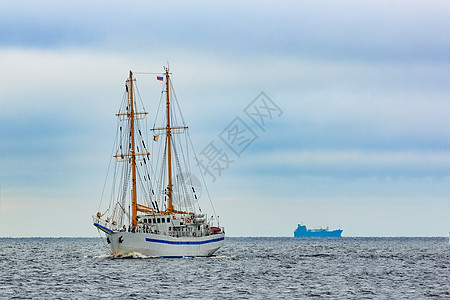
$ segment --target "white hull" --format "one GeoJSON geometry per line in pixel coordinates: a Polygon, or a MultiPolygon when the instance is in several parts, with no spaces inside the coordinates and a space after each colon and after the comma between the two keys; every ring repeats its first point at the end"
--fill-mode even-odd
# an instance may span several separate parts
{"type": "Polygon", "coordinates": [[[203,256],[210,256],[215,252],[223,245],[225,236],[223,233],[200,237],[174,237],[157,234],[124,232],[119,232],[107,233],[106,235],[109,240],[113,255],[118,256],[130,254],[136,252],[146,256],[165,257],[203,256]]]}

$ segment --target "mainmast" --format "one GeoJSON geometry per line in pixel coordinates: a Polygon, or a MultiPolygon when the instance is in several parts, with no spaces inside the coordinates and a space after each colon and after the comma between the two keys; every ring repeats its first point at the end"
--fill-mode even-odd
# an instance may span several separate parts
{"type": "Polygon", "coordinates": [[[135,227],[137,226],[137,202],[136,179],[136,163],[135,142],[134,129],[135,123],[134,125],[135,117],[134,109],[133,86],[133,74],[130,70],[130,77],[128,81],[130,86],[129,99],[129,103],[130,111],[129,116],[130,124],[131,142],[131,146],[130,153],[132,165],[132,196],[131,200],[132,220],[132,226],[135,227]]]}
{"type": "Polygon", "coordinates": [[[166,104],[166,122],[165,127],[160,128],[156,128],[150,129],[154,132],[164,132],[166,136],[167,156],[167,169],[168,183],[166,188],[165,193],[167,197],[167,213],[184,213],[186,212],[176,210],[174,209],[173,200],[173,195],[172,164],[172,135],[180,132],[188,128],[187,126],[171,126],[171,119],[170,96],[170,74],[168,66],[165,70],[165,82],[166,104]]]}
{"type": "Polygon", "coordinates": [[[173,199],[172,186],[173,188],[172,179],[171,146],[171,137],[170,114],[170,108],[169,85],[169,69],[168,66],[165,70],[166,84],[166,103],[167,119],[166,132],[168,152],[168,182],[167,191],[168,201],[167,212],[172,213],[174,209],[173,208],[173,199]]]}

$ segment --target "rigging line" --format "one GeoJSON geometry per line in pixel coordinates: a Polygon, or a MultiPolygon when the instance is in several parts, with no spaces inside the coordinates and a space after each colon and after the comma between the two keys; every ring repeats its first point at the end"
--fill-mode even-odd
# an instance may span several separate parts
{"type": "Polygon", "coordinates": [[[140,185],[143,195],[143,199],[145,199],[147,200],[146,205],[149,199],[149,194],[147,190],[145,188],[139,168],[136,168],[137,173],[138,177],[138,181],[140,185]]]}
{"type": "Polygon", "coordinates": [[[153,190],[154,183],[152,182],[154,181],[153,178],[156,178],[155,173],[153,169],[152,161],[148,161],[146,168],[146,171],[149,181],[150,190],[153,190]],[[150,175],[151,173],[151,177],[150,175]]]}
{"type": "Polygon", "coordinates": [[[115,193],[115,189],[117,177],[117,168],[118,164],[116,160],[115,164],[114,173],[112,184],[112,188],[110,198],[110,202],[109,209],[111,209],[111,217],[116,216],[116,206],[115,204],[116,200],[115,193]]]}
{"type": "Polygon", "coordinates": [[[162,72],[157,73],[145,72],[133,72],[133,74],[146,75],[163,75],[166,73],[160,73],[162,72]]]}
{"type": "MultiPolygon", "coordinates": [[[[148,183],[147,188],[146,187],[142,179],[144,175],[144,178],[148,172],[149,174],[147,163],[144,163],[144,165],[142,165],[142,171],[145,173],[142,173],[140,168],[136,169],[138,173],[139,183],[143,193],[143,197],[145,200],[147,205],[147,201],[151,201],[151,197],[149,191],[150,191],[152,186],[151,182],[148,183]]],[[[141,133],[141,121],[137,121],[135,125],[138,132],[141,133]]],[[[141,134],[139,136],[139,141],[144,142],[144,139],[141,134]]],[[[146,150],[145,143],[142,143],[144,144],[144,147],[146,150]]]]}
{"type": "MultiPolygon", "coordinates": [[[[188,173],[192,175],[190,163],[190,159],[188,139],[187,132],[189,129],[190,128],[186,128],[184,134],[185,145],[182,147],[180,146],[181,151],[185,168],[186,169],[188,173]],[[186,150],[186,154],[184,153],[186,150]]],[[[192,176],[190,176],[191,181],[192,183],[192,176]]]]}
{"type": "Polygon", "coordinates": [[[173,139],[172,141],[174,148],[175,159],[177,164],[178,170],[177,170],[182,177],[183,186],[185,197],[185,204],[186,208],[189,207],[193,211],[195,211],[195,205],[190,192],[188,192],[186,184],[188,183],[192,186],[192,175],[190,166],[189,161],[189,145],[187,140],[189,136],[186,134],[187,130],[184,133],[184,138],[186,141],[186,149],[181,145],[184,141],[177,142],[173,139]],[[183,175],[187,175],[182,171],[185,170],[190,176],[187,178],[183,175]],[[184,169],[183,169],[180,162],[183,162],[184,169]],[[190,178],[189,182],[185,180],[190,178]],[[179,159],[181,155],[181,160],[179,159]]]}
{"type": "MultiPolygon", "coordinates": [[[[117,130],[122,128],[121,125],[122,123],[120,117],[117,120],[116,137],[113,146],[112,152],[110,158],[110,164],[112,159],[112,154],[114,153],[114,149],[117,149],[117,146],[121,144],[122,138],[122,136],[121,131],[117,130]]],[[[114,206],[114,189],[111,190],[109,206],[108,210],[112,211],[112,215],[111,216],[115,215],[114,211],[116,211],[111,208],[114,206]]],[[[114,188],[117,175],[117,159],[114,165],[113,179],[112,177],[113,186],[114,188]]],[[[119,114],[121,109],[124,105],[127,94],[125,90],[122,96],[122,102],[120,106],[119,107],[119,114]]],[[[105,184],[103,188],[104,190],[108,179],[110,166],[109,164],[107,175],[105,179],[105,184]]],[[[103,196],[104,192],[102,192],[102,198],[103,200],[103,196]]],[[[102,204],[102,199],[101,202],[102,204]]]]}
{"type": "Polygon", "coordinates": [[[163,97],[164,99],[163,95],[164,91],[163,89],[161,92],[160,100],[159,101],[158,108],[157,108],[155,117],[153,127],[154,128],[156,127],[156,123],[158,119],[159,112],[161,111],[161,105],[163,102],[163,97]]]}
{"type": "MultiPolygon", "coordinates": [[[[126,111],[128,103],[127,91],[124,91],[122,98],[122,101],[119,107],[119,114],[122,113],[122,108],[125,108],[126,111]]],[[[120,117],[119,115],[119,119],[120,121],[120,117]]]]}
{"type": "MultiPolygon", "coordinates": [[[[144,146],[147,151],[150,152],[148,151],[146,146],[147,145],[148,145],[149,141],[149,130],[143,130],[144,132],[144,136],[142,137],[143,141],[145,140],[146,145],[145,144],[144,146]]],[[[143,121],[144,125],[143,123],[144,128],[148,129],[149,128],[148,125],[148,119],[150,119],[146,117],[145,119],[144,117],[144,123],[143,121]]]]}
{"type": "MultiPolygon", "coordinates": [[[[173,98],[177,106],[171,105],[171,111],[174,123],[178,123],[178,117],[181,117],[182,124],[186,127],[186,123],[178,100],[176,96],[175,91],[173,87],[172,80],[169,81],[171,86],[171,90],[172,100],[173,98]]],[[[191,209],[189,210],[195,211],[195,206],[191,198],[191,194],[187,192],[186,187],[186,183],[184,183],[181,188],[184,190],[184,199],[182,198],[179,199],[180,203],[183,200],[185,207],[191,209]]],[[[181,157],[185,168],[189,173],[191,170],[189,164],[189,159],[183,151],[183,147],[179,146],[179,150],[181,151],[181,157]]],[[[178,156],[178,152],[175,146],[174,141],[174,152],[176,156],[175,158],[177,162],[177,164],[179,175],[184,182],[185,179],[182,172],[180,160],[178,156]]],[[[198,200],[196,203],[198,204],[198,200]]]]}
{"type": "Polygon", "coordinates": [[[106,244],[106,240],[103,235],[100,231],[100,230],[101,229],[97,228],[98,233],[102,241],[104,247],[109,251],[111,255],[113,254],[112,249],[106,244]]]}
{"type": "Polygon", "coordinates": [[[149,166],[150,162],[149,162],[145,164],[144,165],[143,176],[144,178],[148,178],[148,180],[146,179],[144,179],[147,184],[147,189],[149,192],[149,198],[151,202],[152,200],[152,196],[151,192],[153,189],[153,181],[150,177],[149,175],[150,173],[149,166]]]}
{"type": "Polygon", "coordinates": [[[111,193],[110,196],[110,202],[109,209],[114,212],[113,213],[114,215],[115,207],[113,211],[113,206],[115,206],[116,199],[119,197],[116,197],[116,186],[118,186],[120,189],[120,185],[117,185],[116,184],[118,176],[123,174],[119,174],[118,170],[119,168],[119,163],[117,159],[116,159],[114,164],[114,168],[111,193]]]}
{"type": "MultiPolygon", "coordinates": [[[[118,217],[120,220],[120,224],[123,224],[123,213],[118,213],[117,212],[117,205],[121,206],[120,202],[118,201],[121,200],[120,194],[121,195],[122,194],[124,186],[120,184],[118,185],[117,186],[117,190],[114,189],[116,185],[114,181],[113,187],[112,202],[114,202],[114,209],[113,214],[115,217],[117,213],[118,217]]],[[[120,178],[119,182],[124,182],[124,175],[126,166],[122,166],[122,172],[120,172],[120,178]]],[[[116,166],[118,166],[120,162],[116,162],[116,166]]],[[[122,207],[124,204],[123,202],[122,207]]]]}
{"type": "MultiPolygon", "coordinates": [[[[122,203],[117,202],[117,205],[120,207],[122,214],[126,214],[126,209],[120,204],[122,203]]],[[[120,223],[123,224],[123,222],[120,223]]]]}
{"type": "MultiPolygon", "coordinates": [[[[194,191],[194,186],[192,173],[190,159],[191,159],[190,148],[188,142],[189,138],[186,130],[185,134],[186,150],[187,154],[186,155],[186,160],[185,165],[186,163],[186,168],[191,176],[189,178],[189,185],[191,186],[193,194],[194,200],[192,201],[196,203],[191,205],[195,206],[194,207],[199,205],[199,200],[197,196],[198,188],[196,193],[195,189],[194,191]]],[[[201,191],[201,186],[200,189],[201,191]]]]}
{"type": "MultiPolygon", "coordinates": [[[[123,212],[123,207],[125,207],[126,198],[126,194],[128,190],[129,181],[131,168],[130,167],[128,159],[121,158],[117,158],[116,165],[116,171],[121,163],[120,181],[118,181],[124,183],[117,185],[117,190],[112,192],[117,193],[115,197],[119,201],[115,201],[114,216],[118,215],[117,216],[120,220],[120,224],[124,224],[124,216],[127,212],[123,212]],[[118,213],[118,205],[122,208],[122,212],[120,209],[118,213]]],[[[119,120],[125,130],[121,130],[120,140],[121,154],[128,154],[130,150],[128,146],[124,148],[123,145],[129,145],[130,140],[129,129],[130,124],[129,119],[120,116],[119,120]]],[[[128,99],[127,95],[124,95],[124,99],[121,107],[124,108],[125,106],[125,112],[128,113],[128,99]]],[[[114,183],[113,189],[116,185],[114,183]]]]}
{"type": "MultiPolygon", "coordinates": [[[[110,168],[113,156],[114,150],[116,146],[116,142],[113,143],[113,144],[107,170],[107,175],[106,175],[102,191],[98,211],[100,211],[103,198],[106,186],[107,181],[110,168]]],[[[119,126],[119,121],[117,124],[116,133],[116,137],[115,141],[117,141],[118,130],[119,126]]]]}
{"type": "Polygon", "coordinates": [[[179,104],[175,91],[172,84],[172,79],[170,79],[169,84],[170,82],[171,89],[173,96],[174,99],[181,117],[183,125],[185,126],[186,123],[182,113],[182,111],[179,104]]]}
{"type": "Polygon", "coordinates": [[[159,149],[156,152],[157,145],[154,144],[156,143],[152,143],[151,147],[153,155],[153,159],[150,162],[150,168],[152,176],[152,177],[156,179],[156,180],[155,184],[157,188],[157,178],[156,172],[155,170],[158,165],[160,158],[159,158],[161,154],[159,149]]]}
{"type": "MultiPolygon", "coordinates": [[[[180,190],[182,187],[182,183],[178,184],[180,182],[178,181],[183,181],[183,176],[180,165],[177,152],[177,142],[176,144],[172,135],[171,140],[171,141],[173,148],[173,152],[175,160],[175,164],[176,168],[174,171],[176,171],[178,179],[176,189],[177,187],[178,194],[181,195],[182,194],[180,190]]],[[[182,198],[181,196],[177,199],[180,204],[180,208],[181,208],[182,198]]],[[[183,203],[187,209],[186,201],[183,201],[186,203],[183,203]]]]}
{"type": "Polygon", "coordinates": [[[213,203],[211,199],[211,197],[209,193],[208,187],[207,187],[205,178],[202,171],[201,171],[199,163],[198,165],[198,160],[191,138],[190,140],[190,136],[188,133],[190,143],[193,151],[194,157],[195,161],[196,160],[198,167],[199,170],[202,178],[203,184],[205,188],[207,195],[211,205],[214,215],[217,216],[215,210],[213,203]]]}
{"type": "MultiPolygon", "coordinates": [[[[120,223],[121,225],[125,225],[124,221],[122,220],[124,219],[123,217],[124,215],[129,218],[128,219],[128,220],[132,220],[131,219],[129,212],[127,214],[127,210],[126,209],[121,203],[117,202],[116,206],[118,205],[120,209],[121,215],[120,219],[120,223]]],[[[128,222],[128,225],[130,225],[129,223],[131,222],[128,222]]]]}
{"type": "Polygon", "coordinates": [[[167,141],[166,141],[164,149],[161,145],[160,150],[162,156],[161,159],[161,165],[160,163],[161,169],[159,179],[156,186],[157,190],[155,202],[158,207],[158,203],[159,201],[162,205],[163,204],[165,195],[165,181],[166,167],[165,167],[167,155],[167,141]]]}
{"type": "MultiPolygon", "coordinates": [[[[142,97],[141,97],[136,81],[133,86],[134,87],[134,91],[136,91],[136,95],[137,97],[140,101],[140,103],[144,112],[146,112],[145,106],[142,100],[142,97]]],[[[136,104],[136,97],[135,99],[134,98],[136,104]]]]}
{"type": "MultiPolygon", "coordinates": [[[[171,105],[170,108],[171,117],[173,120],[173,124],[178,124],[180,123],[178,119],[181,117],[181,124],[182,122],[183,126],[186,126],[182,113],[182,112],[175,94],[173,86],[171,85],[171,86],[170,92],[171,92],[170,98],[173,100],[172,103],[175,102],[176,106],[175,105],[171,105]]],[[[171,78],[169,82],[171,84],[171,82],[171,78]]]]}
{"type": "MultiPolygon", "coordinates": [[[[165,159],[164,158],[164,146],[162,142],[163,141],[160,142],[152,143],[152,150],[154,159],[151,160],[151,167],[152,175],[153,177],[158,179],[157,172],[159,170],[159,166],[164,166],[165,159]]],[[[158,186],[158,180],[156,183],[156,189],[159,190],[160,186],[158,186]]],[[[159,183],[162,180],[160,179],[159,183]]]]}
{"type": "Polygon", "coordinates": [[[126,175],[124,179],[125,179],[124,182],[122,191],[122,195],[121,199],[122,201],[122,205],[125,206],[126,194],[128,190],[129,179],[130,179],[131,168],[128,168],[124,167],[124,173],[126,172],[127,173],[122,175],[126,175]]]}
{"type": "MultiPolygon", "coordinates": [[[[188,207],[194,211],[192,202],[186,186],[184,177],[179,159],[177,147],[178,143],[171,137],[173,146],[174,153],[177,169],[178,167],[178,172],[182,183],[180,189],[181,187],[184,191],[185,196],[184,203],[185,207],[188,208],[188,207]]],[[[181,148],[180,148],[181,151],[183,155],[183,152],[181,148]]],[[[182,155],[183,159],[185,158],[182,155]]],[[[181,198],[179,201],[181,202],[181,198]]]]}
{"type": "MultiPolygon", "coordinates": [[[[184,165],[184,170],[185,170],[192,175],[191,172],[189,160],[189,149],[188,145],[187,140],[188,139],[186,133],[188,129],[189,128],[186,128],[184,134],[184,139],[186,139],[186,147],[185,147],[181,145],[183,141],[180,141],[179,149],[181,153],[181,155],[182,161],[184,165]],[[186,150],[186,154],[185,152],[186,150]]],[[[177,144],[178,145],[178,141],[177,144]]]]}

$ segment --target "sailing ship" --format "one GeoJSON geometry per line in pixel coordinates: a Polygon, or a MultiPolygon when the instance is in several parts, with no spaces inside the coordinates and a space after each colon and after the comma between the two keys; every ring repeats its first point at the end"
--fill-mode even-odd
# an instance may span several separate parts
{"type": "Polygon", "coordinates": [[[163,82],[160,103],[161,113],[157,112],[152,129],[145,130],[147,114],[139,93],[134,75],[131,70],[125,85],[125,90],[121,107],[118,113],[118,129],[112,158],[115,162],[109,206],[103,213],[99,207],[99,211],[93,218],[95,227],[106,235],[106,240],[114,256],[122,256],[137,253],[148,256],[167,257],[202,256],[211,256],[223,245],[225,236],[224,228],[220,227],[218,218],[214,212],[210,218],[199,208],[199,194],[201,190],[201,182],[196,176],[191,174],[190,161],[193,152],[187,127],[182,116],[173,88],[168,67],[157,79],[163,82]],[[184,136],[188,141],[180,143],[176,137],[184,136]],[[163,122],[162,126],[157,127],[157,121],[163,122]],[[173,125],[178,121],[183,125],[173,125]],[[152,136],[154,141],[148,142],[152,136]]]}

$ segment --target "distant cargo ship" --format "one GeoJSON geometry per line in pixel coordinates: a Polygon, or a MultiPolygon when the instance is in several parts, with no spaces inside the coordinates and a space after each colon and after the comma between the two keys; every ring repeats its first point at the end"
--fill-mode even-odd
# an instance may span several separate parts
{"type": "Polygon", "coordinates": [[[302,238],[302,237],[306,238],[313,237],[318,237],[322,238],[329,237],[341,237],[341,236],[343,230],[339,229],[330,231],[329,229],[328,231],[328,227],[325,229],[319,228],[321,229],[307,229],[306,225],[301,225],[299,223],[297,228],[294,232],[294,237],[302,238]]]}

